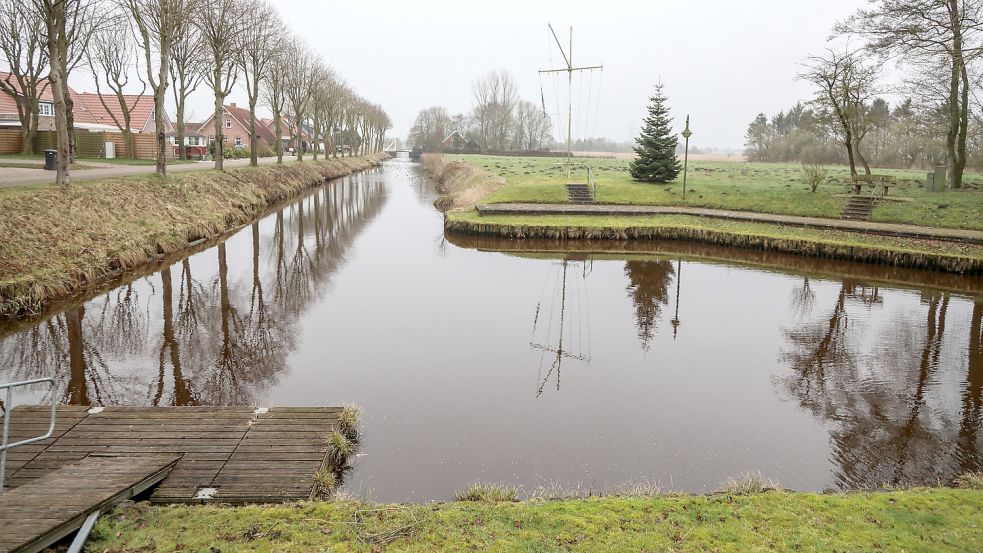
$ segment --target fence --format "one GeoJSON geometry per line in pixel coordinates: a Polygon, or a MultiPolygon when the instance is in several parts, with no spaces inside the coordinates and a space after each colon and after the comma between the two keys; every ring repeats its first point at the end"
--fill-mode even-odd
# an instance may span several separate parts
{"type": "MultiPolygon", "coordinates": [[[[95,132],[76,129],[75,133],[76,137],[77,156],[81,158],[105,158],[105,142],[114,142],[116,157],[126,157],[128,151],[122,132],[107,132],[99,131],[95,132]]],[[[156,134],[132,134],[133,157],[140,159],[156,159],[156,134]]],[[[0,129],[0,153],[20,153],[20,131],[16,129],[10,131],[6,129],[0,129]],[[16,133],[16,150],[8,151],[9,147],[5,145],[5,138],[8,132],[16,133]]],[[[57,147],[56,131],[39,131],[32,141],[32,152],[40,155],[46,149],[53,149],[57,147]]],[[[168,159],[173,159],[174,153],[170,144],[166,149],[168,159]]]]}
{"type": "Polygon", "coordinates": [[[22,147],[22,139],[20,129],[0,129],[0,154],[17,154],[21,153],[22,147]]]}

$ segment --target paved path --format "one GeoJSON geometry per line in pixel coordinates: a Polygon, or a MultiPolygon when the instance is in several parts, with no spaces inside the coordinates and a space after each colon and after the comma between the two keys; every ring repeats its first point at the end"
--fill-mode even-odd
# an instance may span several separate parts
{"type": "Polygon", "coordinates": [[[678,214],[748,222],[768,223],[809,228],[816,228],[899,237],[951,241],[978,244],[983,244],[983,231],[887,223],[774,214],[690,207],[589,204],[585,205],[567,204],[500,203],[475,206],[480,215],[575,215],[640,216],[678,214]]]}
{"type": "MultiPolygon", "coordinates": [[[[83,164],[92,167],[87,169],[73,170],[72,177],[74,182],[97,179],[146,174],[153,174],[156,166],[150,165],[124,165],[85,160],[80,160],[83,164]]],[[[21,186],[43,184],[53,184],[55,179],[54,172],[41,169],[23,168],[10,168],[0,167],[0,188],[9,188],[21,186]]],[[[211,161],[202,161],[183,164],[168,165],[168,173],[174,173],[207,170],[212,169],[215,164],[211,161]]],[[[248,166],[249,158],[234,160],[226,160],[223,165],[227,168],[248,166]]],[[[259,158],[259,164],[264,165],[276,163],[276,157],[259,158]]],[[[285,163],[294,161],[294,158],[285,158],[285,163]]],[[[304,160],[312,159],[308,153],[304,160]]],[[[32,160],[24,160],[26,164],[32,160]]],[[[21,159],[15,161],[21,164],[21,159]]]]}

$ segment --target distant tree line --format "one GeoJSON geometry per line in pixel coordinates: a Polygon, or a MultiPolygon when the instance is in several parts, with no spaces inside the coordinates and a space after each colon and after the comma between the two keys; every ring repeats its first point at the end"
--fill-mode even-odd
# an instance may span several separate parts
{"type": "Polygon", "coordinates": [[[427,151],[454,150],[484,150],[507,151],[538,150],[550,147],[554,142],[551,120],[542,108],[519,97],[515,80],[509,73],[503,70],[495,70],[473,83],[473,105],[470,113],[451,115],[445,107],[435,106],[424,109],[419,113],[409,133],[407,140],[409,146],[427,151]]]}
{"type": "Polygon", "coordinates": [[[750,125],[747,134],[747,154],[752,160],[845,161],[854,175],[858,175],[858,165],[869,176],[871,164],[910,167],[944,163],[950,188],[960,188],[966,165],[979,162],[981,138],[979,118],[983,113],[977,97],[981,87],[981,54],[983,50],[983,0],[874,0],[834,27],[833,36],[863,41],[861,48],[828,48],[825,53],[808,57],[798,78],[814,86],[814,96],[806,103],[769,119],[761,113],[750,125]],[[895,89],[908,99],[893,108],[883,99],[885,91],[880,72],[886,62],[894,62],[904,75],[903,83],[895,89]]]}
{"type": "MultiPolygon", "coordinates": [[[[921,108],[910,98],[893,107],[884,98],[876,98],[871,104],[868,114],[871,125],[859,148],[855,149],[855,157],[862,157],[869,166],[903,168],[924,168],[945,163],[945,116],[938,111],[921,108]]],[[[849,164],[847,152],[829,119],[816,112],[810,103],[801,103],[771,116],[760,112],[748,126],[745,138],[745,154],[750,161],[815,163],[826,164],[849,164]]],[[[972,167],[983,167],[983,128],[973,120],[970,125],[968,141],[968,164],[972,167]]]]}

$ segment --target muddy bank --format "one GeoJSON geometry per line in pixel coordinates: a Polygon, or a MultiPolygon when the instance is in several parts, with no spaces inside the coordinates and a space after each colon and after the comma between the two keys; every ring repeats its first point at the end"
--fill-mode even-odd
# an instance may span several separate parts
{"type": "Polygon", "coordinates": [[[121,274],[216,237],[256,218],[271,207],[326,181],[374,167],[389,156],[378,154],[369,156],[236,169],[225,172],[205,171],[173,175],[164,180],[151,176],[127,177],[76,184],[66,190],[50,188],[5,192],[0,199],[0,283],[0,317],[7,318],[39,313],[48,302],[73,296],[87,288],[118,278],[121,274]]]}

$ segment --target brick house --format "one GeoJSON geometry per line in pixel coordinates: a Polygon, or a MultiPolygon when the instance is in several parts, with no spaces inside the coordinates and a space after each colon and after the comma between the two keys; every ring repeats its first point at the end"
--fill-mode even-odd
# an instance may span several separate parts
{"type": "MultiPolygon", "coordinates": [[[[222,122],[223,148],[249,149],[253,139],[250,134],[249,127],[250,115],[248,109],[239,108],[236,103],[223,106],[222,122]]],[[[276,138],[272,130],[272,125],[268,127],[262,124],[261,120],[257,119],[255,139],[260,153],[272,151],[276,138]]],[[[212,115],[197,128],[197,133],[205,137],[209,143],[215,141],[214,115],[212,115]]]]}

